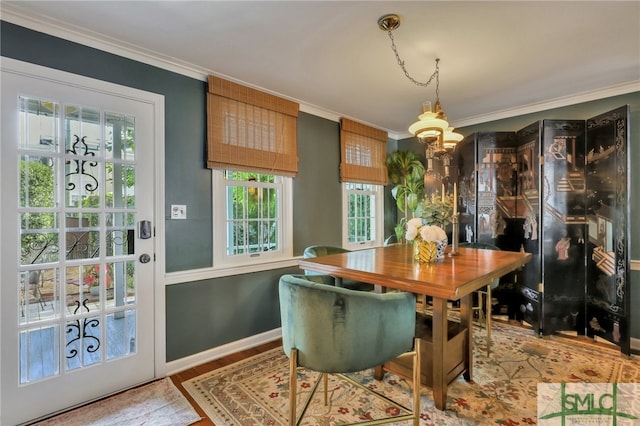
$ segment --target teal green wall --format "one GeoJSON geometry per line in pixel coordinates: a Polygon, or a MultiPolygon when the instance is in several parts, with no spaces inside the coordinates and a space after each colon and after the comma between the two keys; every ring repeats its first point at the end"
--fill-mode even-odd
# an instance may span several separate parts
{"type": "Polygon", "coordinates": [[[293,213],[294,217],[293,226],[294,255],[301,255],[305,247],[316,244],[342,246],[341,224],[342,220],[342,199],[339,169],[340,158],[339,123],[308,114],[301,113],[298,119],[298,140],[299,174],[294,180],[293,195],[293,213]]]}

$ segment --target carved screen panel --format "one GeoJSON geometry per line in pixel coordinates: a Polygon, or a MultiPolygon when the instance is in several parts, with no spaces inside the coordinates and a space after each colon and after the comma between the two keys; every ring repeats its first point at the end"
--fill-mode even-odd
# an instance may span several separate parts
{"type": "Polygon", "coordinates": [[[525,251],[532,254],[532,260],[523,268],[521,281],[518,288],[522,299],[519,308],[521,318],[530,324],[537,333],[541,328],[541,322],[540,318],[542,305],[538,286],[542,281],[541,271],[540,234],[540,168],[541,122],[535,122],[517,132],[517,151],[518,173],[517,200],[519,215],[522,219],[522,246],[525,251]]]}
{"type": "Polygon", "coordinates": [[[475,133],[466,137],[462,142],[458,143],[454,152],[454,164],[456,164],[457,172],[459,224],[459,242],[474,242],[477,234],[476,223],[477,208],[476,185],[476,142],[477,134],[475,133]]]}
{"type": "Polygon", "coordinates": [[[587,280],[587,335],[592,336],[600,336],[620,346],[622,353],[630,354],[629,317],[629,238],[628,167],[628,127],[629,107],[625,106],[587,120],[586,181],[586,207],[588,235],[586,240],[587,280]]]}
{"type": "Polygon", "coordinates": [[[543,282],[541,332],[546,335],[559,331],[575,331],[579,334],[584,334],[585,271],[584,263],[585,249],[585,217],[584,134],[585,122],[581,120],[543,120],[543,127],[541,159],[543,157],[541,199],[542,220],[541,227],[541,253],[543,282]]]}

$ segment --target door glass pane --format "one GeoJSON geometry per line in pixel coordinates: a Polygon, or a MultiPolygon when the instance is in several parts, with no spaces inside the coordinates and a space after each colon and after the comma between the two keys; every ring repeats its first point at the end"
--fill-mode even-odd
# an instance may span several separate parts
{"type": "Polygon", "coordinates": [[[135,303],[135,261],[128,261],[126,262],[116,262],[108,264],[109,275],[106,284],[106,302],[108,307],[130,305],[135,303]]]}
{"type": "Polygon", "coordinates": [[[31,269],[21,272],[19,281],[20,283],[20,299],[19,322],[22,325],[48,320],[59,316],[60,296],[60,286],[59,273],[57,268],[41,268],[37,269],[31,269]]]}
{"type": "Polygon", "coordinates": [[[136,349],[135,324],[135,310],[127,310],[106,316],[108,332],[107,335],[107,360],[135,353],[136,349]]]}
{"type": "Polygon", "coordinates": [[[100,112],[94,109],[68,105],[65,109],[65,154],[66,159],[65,164],[66,189],[65,198],[67,207],[100,207],[101,184],[101,170],[103,162],[99,161],[100,157],[100,112]]]}
{"type": "Polygon", "coordinates": [[[100,215],[96,213],[72,212],[74,213],[67,213],[65,218],[66,232],[66,260],[79,259],[90,259],[99,256],[100,238],[99,240],[100,232],[99,228],[100,220],[100,215]]]}
{"type": "Polygon", "coordinates": [[[133,196],[135,189],[135,169],[133,165],[118,163],[106,163],[106,180],[107,184],[106,205],[109,208],[120,208],[122,209],[135,207],[135,199],[133,196]]]}
{"type": "Polygon", "coordinates": [[[60,332],[57,325],[43,327],[31,328],[20,333],[20,383],[23,384],[59,374],[60,365],[58,347],[60,332]]]}
{"type": "Polygon", "coordinates": [[[33,207],[48,208],[55,207],[55,200],[56,188],[54,179],[57,161],[53,158],[48,156],[25,154],[20,157],[20,207],[33,207]]]}
{"type": "Polygon", "coordinates": [[[21,230],[21,244],[20,249],[22,266],[53,262],[59,261],[59,241],[57,225],[57,215],[54,213],[29,213],[25,212],[20,214],[21,230]]]}
{"type": "Polygon", "coordinates": [[[19,146],[23,149],[54,152],[58,150],[58,136],[59,114],[60,108],[59,104],[54,102],[24,97],[20,97],[19,102],[19,123],[20,133],[19,146]]]}
{"type": "Polygon", "coordinates": [[[107,130],[105,134],[105,159],[118,159],[130,161],[135,160],[135,118],[127,115],[108,112],[105,115],[105,126],[107,130]]]}
{"type": "MultiPolygon", "coordinates": [[[[102,354],[101,322],[99,317],[95,316],[89,317],[79,317],[74,320],[67,321],[65,329],[65,346],[66,366],[67,370],[71,370],[101,362],[102,354]]],[[[83,305],[78,307],[74,310],[74,314],[80,315],[90,309],[83,305]]]]}

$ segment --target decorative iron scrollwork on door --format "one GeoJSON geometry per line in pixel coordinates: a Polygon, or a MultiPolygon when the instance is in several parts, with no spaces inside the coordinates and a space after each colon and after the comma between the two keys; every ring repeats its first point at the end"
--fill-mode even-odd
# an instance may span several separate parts
{"type": "MultiPolygon", "coordinates": [[[[89,192],[93,192],[97,190],[98,186],[98,182],[96,178],[85,170],[85,166],[96,167],[97,163],[96,161],[84,160],[74,159],[76,160],[67,159],[66,164],[70,164],[75,163],[75,170],[70,171],[65,175],[68,177],[74,175],[85,175],[93,180],[84,185],[84,188],[89,192]]],[[[75,141],[72,145],[71,149],[69,149],[65,152],[76,155],[90,156],[94,158],[95,153],[89,150],[88,146],[85,141],[86,137],[85,135],[80,139],[78,135],[74,135],[75,141]],[[85,152],[80,153],[76,150],[81,143],[81,148],[85,152]]],[[[75,182],[67,182],[67,190],[74,190],[76,186],[75,182]]]]}
{"type": "MultiPolygon", "coordinates": [[[[100,339],[97,337],[91,334],[91,329],[95,329],[99,332],[100,321],[96,318],[85,318],[81,320],[78,319],[67,324],[66,329],[67,335],[72,337],[66,344],[68,351],[66,358],[71,359],[80,355],[77,349],[70,346],[81,339],[89,342],[86,346],[86,351],[89,353],[93,353],[99,350],[100,346],[100,339]]],[[[79,300],[75,301],[76,307],[74,311],[74,315],[78,313],[82,306],[89,313],[90,309],[87,305],[88,301],[85,297],[81,305],[79,300]]]]}

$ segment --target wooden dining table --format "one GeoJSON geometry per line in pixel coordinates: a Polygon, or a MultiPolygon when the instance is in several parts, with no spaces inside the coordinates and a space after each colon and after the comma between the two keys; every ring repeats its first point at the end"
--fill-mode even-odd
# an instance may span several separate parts
{"type": "Polygon", "coordinates": [[[398,244],[390,246],[354,251],[298,260],[301,269],[373,284],[383,289],[393,289],[432,297],[432,386],[435,405],[440,410],[446,409],[447,387],[452,378],[446,367],[454,349],[449,339],[448,303],[452,301],[460,301],[460,324],[465,335],[461,345],[463,351],[461,365],[455,372],[455,377],[462,373],[467,381],[472,380],[472,352],[473,348],[472,333],[472,296],[474,292],[486,286],[497,278],[521,267],[531,260],[531,253],[465,248],[459,248],[456,256],[451,256],[449,250],[442,261],[425,264],[419,264],[413,260],[413,247],[407,244],[398,244]]]}

